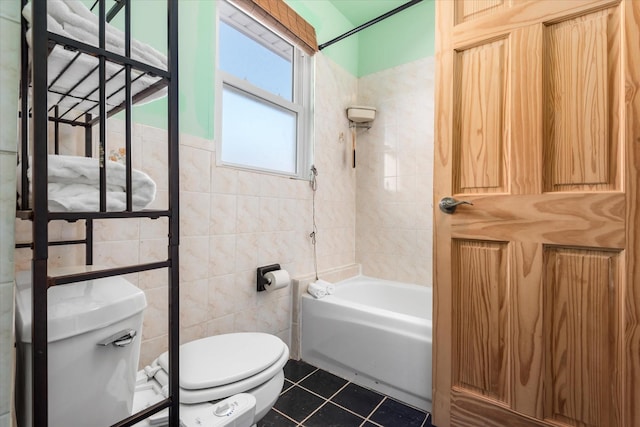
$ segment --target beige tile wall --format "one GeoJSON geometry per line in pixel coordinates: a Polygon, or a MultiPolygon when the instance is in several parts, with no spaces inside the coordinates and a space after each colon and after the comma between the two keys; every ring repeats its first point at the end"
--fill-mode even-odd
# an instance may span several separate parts
{"type": "Polygon", "coordinates": [[[434,84],[434,57],[429,57],[363,77],[359,80],[358,104],[377,107],[377,115],[371,130],[358,130],[357,149],[357,202],[356,259],[362,266],[363,274],[389,279],[431,286],[432,254],[432,230],[433,204],[432,199],[434,84]]]}
{"type": "MultiPolygon", "coordinates": [[[[268,293],[256,293],[256,270],[258,266],[278,263],[294,277],[305,276],[315,271],[309,234],[312,229],[312,193],[309,182],[215,166],[214,141],[181,134],[180,147],[180,220],[181,342],[220,333],[244,331],[261,331],[275,334],[289,344],[291,331],[291,287],[268,293]]],[[[357,79],[319,53],[316,60],[315,163],[319,172],[316,199],[318,269],[327,270],[355,263],[355,210],[356,176],[349,159],[350,147],[347,143],[348,125],[344,109],[356,101],[357,79]]],[[[165,259],[167,255],[167,233],[166,220],[127,219],[95,222],[94,264],[107,266],[126,265],[165,259]]],[[[127,277],[145,291],[148,303],[144,319],[141,363],[150,363],[167,346],[167,271],[153,271],[127,277]]],[[[152,207],[167,208],[166,131],[135,124],[133,131],[134,148],[131,153],[133,165],[149,174],[157,184],[158,195],[152,207]]],[[[63,250],[55,247],[50,250],[50,266],[84,263],[81,248],[63,250]]],[[[82,235],[82,224],[51,223],[50,235],[57,238],[82,235]]],[[[108,124],[108,152],[123,144],[123,122],[111,119],[108,124]]],[[[30,250],[16,250],[16,269],[29,268],[30,250]]],[[[29,240],[29,225],[16,221],[18,240],[29,240]]],[[[74,135],[68,135],[69,149],[78,143],[74,135]]]]}

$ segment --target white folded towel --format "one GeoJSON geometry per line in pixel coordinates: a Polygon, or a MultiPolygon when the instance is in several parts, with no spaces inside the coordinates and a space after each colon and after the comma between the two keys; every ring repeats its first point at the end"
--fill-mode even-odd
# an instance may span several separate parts
{"type": "MultiPolygon", "coordinates": [[[[89,55],[81,55],[76,58],[76,53],[68,51],[57,45],[50,53],[48,59],[48,83],[51,87],[48,99],[48,107],[55,105],[99,115],[97,104],[100,93],[96,90],[98,78],[98,59],[89,55]],[[65,97],[60,95],[68,92],[73,87],[73,94],[65,97]],[[69,63],[75,58],[74,62],[69,67],[69,63]],[[81,101],[85,97],[89,101],[81,101]]],[[[98,46],[98,18],[78,0],[49,1],[48,6],[47,26],[49,31],[93,45],[98,46]]],[[[125,91],[120,89],[125,86],[125,73],[121,71],[123,67],[107,61],[106,68],[106,94],[108,107],[117,106],[125,100],[125,91]]],[[[147,64],[167,70],[167,57],[148,45],[132,40],[132,57],[147,64]]],[[[124,34],[112,25],[106,25],[106,49],[124,55],[124,34]]],[[[135,68],[132,72],[132,91],[134,95],[160,81],[159,77],[144,75],[135,68]]],[[[164,88],[136,103],[138,104],[147,103],[166,95],[168,89],[164,88]]],[[[31,3],[27,3],[23,10],[23,15],[27,21],[31,21],[31,3]]],[[[31,45],[31,28],[27,33],[27,40],[31,45]]]]}
{"type": "MultiPolygon", "coordinates": [[[[99,40],[98,36],[99,18],[92,12],[79,0],[59,0],[48,2],[47,26],[49,31],[93,45],[98,46],[99,40]]],[[[132,57],[145,63],[161,69],[167,70],[167,60],[165,55],[148,45],[131,38],[131,45],[132,57]]],[[[125,41],[124,32],[107,23],[105,27],[105,41],[106,49],[115,53],[124,54],[125,41]]],[[[27,3],[23,11],[23,15],[30,24],[31,18],[31,4],[27,3]]]]}
{"type": "Polygon", "coordinates": [[[325,286],[316,282],[310,282],[307,289],[308,293],[315,297],[317,299],[325,297],[327,294],[327,290],[325,286]]]}
{"type": "Polygon", "coordinates": [[[324,287],[327,295],[329,295],[333,294],[335,290],[335,286],[334,284],[321,279],[318,279],[314,282],[318,285],[324,287]]]}
{"type": "MultiPolygon", "coordinates": [[[[50,211],[99,211],[99,172],[98,159],[76,156],[48,155],[48,206],[50,211]]],[[[123,211],[126,207],[126,167],[119,163],[107,160],[106,164],[107,184],[107,211],[123,211]]],[[[156,192],[155,182],[146,174],[137,170],[132,170],[132,192],[133,210],[143,209],[154,200],[156,192]]],[[[30,183],[32,176],[31,164],[27,172],[30,183]]],[[[18,164],[18,171],[22,168],[18,164]]]]}

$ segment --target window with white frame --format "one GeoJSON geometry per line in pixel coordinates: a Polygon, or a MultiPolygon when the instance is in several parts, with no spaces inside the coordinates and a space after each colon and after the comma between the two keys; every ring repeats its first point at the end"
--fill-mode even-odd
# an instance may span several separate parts
{"type": "Polygon", "coordinates": [[[311,111],[312,76],[312,59],[290,42],[229,3],[219,1],[218,12],[216,114],[217,164],[286,175],[305,179],[310,163],[310,152],[312,124],[311,111]]]}

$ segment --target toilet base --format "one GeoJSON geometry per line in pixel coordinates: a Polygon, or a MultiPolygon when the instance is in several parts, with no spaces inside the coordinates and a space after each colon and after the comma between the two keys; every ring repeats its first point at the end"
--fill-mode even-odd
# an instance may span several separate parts
{"type": "MultiPolygon", "coordinates": [[[[257,387],[224,399],[211,402],[206,402],[194,404],[180,404],[181,427],[255,427],[257,422],[265,416],[273,406],[277,400],[284,384],[284,371],[280,370],[273,378],[257,387]],[[231,417],[227,417],[223,419],[211,418],[214,411],[224,405],[234,402],[234,400],[242,400],[247,403],[242,405],[238,402],[236,413],[231,417]],[[250,404],[250,410],[244,408],[250,404]],[[203,421],[211,419],[208,424],[203,421]],[[198,424],[196,418],[200,420],[198,424]]],[[[140,378],[145,376],[141,371],[134,396],[133,407],[133,414],[164,399],[161,385],[153,379],[141,383],[140,378]]],[[[165,410],[137,424],[136,427],[161,427],[167,425],[168,410],[165,410]]]]}
{"type": "MultiPolygon", "coordinates": [[[[256,399],[251,394],[241,393],[216,402],[206,402],[198,404],[180,404],[180,427],[247,427],[254,426],[256,399]]],[[[157,383],[150,381],[150,382],[137,387],[134,396],[133,413],[137,412],[164,399],[164,397],[157,383]]],[[[159,427],[168,426],[168,410],[166,409],[136,424],[135,427],[159,427]]]]}
{"type": "Polygon", "coordinates": [[[280,369],[275,376],[265,383],[245,392],[253,395],[256,399],[256,411],[254,422],[256,423],[264,417],[272,408],[279,397],[284,384],[284,371],[280,369]]]}

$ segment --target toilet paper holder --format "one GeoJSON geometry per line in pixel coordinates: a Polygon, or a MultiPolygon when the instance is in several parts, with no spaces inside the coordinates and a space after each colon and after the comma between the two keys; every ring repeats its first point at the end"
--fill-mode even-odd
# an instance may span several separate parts
{"type": "Polygon", "coordinates": [[[267,266],[257,267],[257,290],[258,292],[266,290],[266,285],[269,284],[269,280],[263,276],[269,272],[279,270],[281,269],[279,264],[273,264],[267,266]]]}

